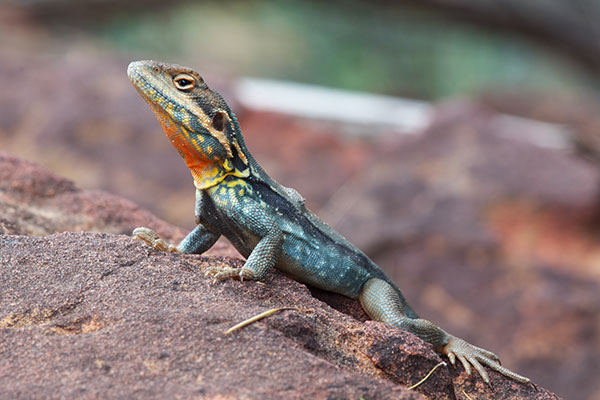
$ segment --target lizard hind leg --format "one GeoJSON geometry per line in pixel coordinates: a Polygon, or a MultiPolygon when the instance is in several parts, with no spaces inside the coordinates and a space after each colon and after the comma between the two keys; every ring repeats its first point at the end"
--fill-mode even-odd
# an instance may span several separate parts
{"type": "Polygon", "coordinates": [[[359,300],[366,313],[374,320],[380,321],[397,328],[408,331],[416,335],[420,338],[432,344],[437,352],[448,342],[448,334],[444,331],[428,321],[420,318],[410,307],[397,289],[383,279],[375,278],[370,278],[363,286],[359,295],[359,300]]]}
{"type": "Polygon", "coordinates": [[[530,383],[529,379],[515,373],[500,365],[498,357],[493,353],[473,345],[459,338],[449,334],[429,321],[418,317],[410,308],[400,293],[390,283],[378,278],[372,278],[365,283],[359,295],[359,300],[364,310],[372,319],[384,322],[394,327],[405,330],[432,344],[436,352],[447,356],[453,365],[458,358],[468,374],[471,375],[471,365],[477,371],[486,383],[490,383],[488,375],[483,367],[484,365],[510,378],[523,383],[530,383]]]}

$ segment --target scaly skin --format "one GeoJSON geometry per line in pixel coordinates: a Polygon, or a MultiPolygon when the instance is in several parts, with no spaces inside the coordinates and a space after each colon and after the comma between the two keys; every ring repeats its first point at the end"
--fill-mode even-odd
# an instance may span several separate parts
{"type": "Polygon", "coordinates": [[[484,365],[520,382],[528,383],[528,379],[502,367],[496,355],[449,334],[429,321],[420,318],[409,306],[397,286],[363,253],[307,209],[302,198],[295,190],[281,186],[265,173],[246,148],[237,119],[220,95],[210,89],[196,72],[184,67],[150,61],[140,61],[129,64],[128,74],[134,86],[153,110],[171,142],[186,163],[192,174],[196,188],[196,228],[177,246],[168,244],[149,228],[136,228],[134,237],[144,240],[158,250],[186,253],[202,253],[210,248],[222,234],[247,258],[242,268],[212,268],[208,270],[217,279],[261,280],[270,269],[274,267],[302,282],[358,300],[371,318],[411,332],[433,345],[435,350],[447,356],[452,364],[459,359],[469,375],[473,366],[477,370],[485,382],[490,383],[484,365]]]}

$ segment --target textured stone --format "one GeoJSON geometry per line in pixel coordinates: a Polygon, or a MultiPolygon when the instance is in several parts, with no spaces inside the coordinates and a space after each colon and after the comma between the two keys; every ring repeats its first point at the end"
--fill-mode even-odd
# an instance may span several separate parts
{"type": "Polygon", "coordinates": [[[229,281],[214,283],[202,273],[209,266],[242,265],[237,258],[160,253],[124,235],[87,232],[50,233],[54,229],[78,230],[91,228],[128,232],[133,224],[152,222],[167,232],[178,231],[128,202],[106,194],[85,191],[31,163],[3,154],[0,194],[4,205],[0,210],[3,231],[13,229],[22,235],[0,234],[0,364],[0,398],[229,398],[290,398],[445,399],[490,397],[505,399],[557,398],[543,389],[517,384],[497,374],[491,373],[493,389],[482,384],[479,378],[467,378],[461,368],[440,367],[414,391],[406,387],[417,382],[442,360],[427,344],[410,334],[376,322],[362,322],[348,315],[357,312],[354,302],[332,300],[339,312],[312,295],[307,287],[274,271],[269,273],[264,283],[229,281]],[[231,326],[258,313],[276,307],[294,307],[300,309],[282,311],[230,334],[223,333],[231,326]],[[25,218],[28,207],[39,206],[47,212],[25,218]],[[44,222],[39,230],[33,229],[38,221],[44,222]],[[41,237],[27,236],[32,232],[41,232],[41,237]],[[24,228],[20,223],[29,220],[24,228]]]}

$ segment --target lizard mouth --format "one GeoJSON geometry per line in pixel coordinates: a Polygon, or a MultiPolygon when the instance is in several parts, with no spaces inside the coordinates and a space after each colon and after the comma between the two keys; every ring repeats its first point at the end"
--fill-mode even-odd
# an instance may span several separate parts
{"type": "Polygon", "coordinates": [[[174,102],[160,88],[160,82],[157,82],[150,69],[159,67],[152,67],[153,61],[135,61],[130,63],[127,69],[128,76],[131,82],[141,96],[151,107],[157,113],[161,114],[164,119],[167,115],[172,120],[172,116],[167,110],[170,105],[175,106],[174,102]]]}
{"type": "Polygon", "coordinates": [[[156,64],[155,62],[151,61],[133,61],[128,65],[127,70],[128,77],[133,81],[135,79],[142,76],[141,71],[145,70],[146,69],[151,65],[156,64]]]}
{"type": "Polygon", "coordinates": [[[127,74],[130,80],[134,85],[134,86],[138,87],[140,83],[149,84],[149,82],[144,77],[141,72],[144,67],[144,63],[140,61],[134,61],[129,64],[127,68],[127,74]]]}
{"type": "Polygon", "coordinates": [[[141,94],[144,99],[148,101],[150,96],[149,93],[161,96],[163,99],[168,100],[161,91],[158,90],[156,85],[152,84],[148,76],[150,74],[145,74],[144,71],[147,66],[144,61],[136,61],[130,63],[127,69],[127,74],[130,80],[137,91],[141,94]]]}

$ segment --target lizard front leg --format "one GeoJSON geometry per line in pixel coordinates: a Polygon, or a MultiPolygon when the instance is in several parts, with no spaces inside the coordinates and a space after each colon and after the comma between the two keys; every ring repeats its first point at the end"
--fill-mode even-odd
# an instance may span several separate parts
{"type": "Polygon", "coordinates": [[[152,229],[144,227],[135,228],[132,234],[132,238],[142,240],[157,250],[161,251],[174,252],[188,254],[201,254],[210,248],[216,241],[219,237],[219,235],[209,230],[204,225],[197,225],[195,229],[193,230],[176,246],[165,241],[152,229]]]}
{"type": "Polygon", "coordinates": [[[176,246],[165,241],[153,230],[145,227],[135,228],[132,234],[132,238],[142,240],[157,250],[162,251],[175,252],[189,254],[200,254],[206,251],[216,242],[220,235],[213,229],[209,229],[208,225],[202,224],[203,216],[210,210],[208,200],[205,194],[201,191],[197,189],[196,194],[195,210],[197,226],[176,246]]]}
{"type": "Polygon", "coordinates": [[[384,322],[390,325],[410,332],[433,345],[434,349],[439,353],[448,356],[450,362],[454,365],[457,357],[461,362],[467,374],[471,375],[471,365],[475,368],[486,383],[490,383],[489,377],[483,366],[484,365],[504,375],[521,382],[526,383],[531,381],[527,378],[519,375],[501,366],[498,357],[493,353],[473,345],[459,338],[449,334],[429,321],[417,317],[394,287],[382,279],[372,278],[364,284],[359,296],[359,300],[363,308],[372,319],[384,322]]]}
{"type": "Polygon", "coordinates": [[[243,211],[236,216],[240,219],[239,223],[243,226],[249,227],[260,239],[248,257],[242,268],[233,268],[229,267],[225,268],[211,267],[206,270],[206,274],[214,274],[214,279],[219,280],[235,278],[242,280],[261,280],[275,264],[280,254],[284,237],[283,233],[273,217],[267,214],[262,207],[255,205],[248,205],[243,211]]]}

